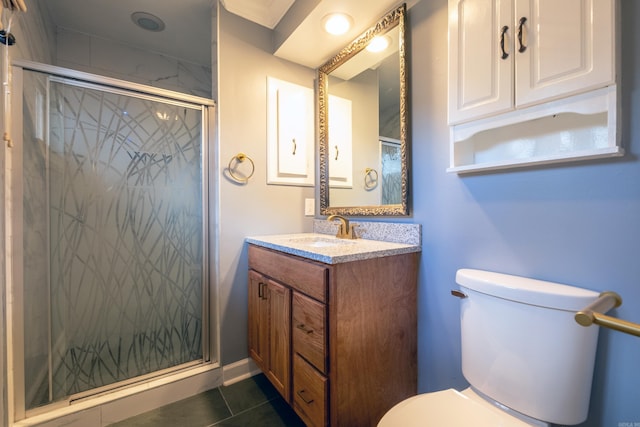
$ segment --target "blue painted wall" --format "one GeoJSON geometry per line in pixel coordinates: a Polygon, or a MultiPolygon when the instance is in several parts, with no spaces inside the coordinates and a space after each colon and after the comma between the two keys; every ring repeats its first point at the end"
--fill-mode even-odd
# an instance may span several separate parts
{"type": "MultiPolygon", "coordinates": [[[[485,269],[565,283],[596,290],[614,290],[624,298],[623,305],[612,314],[640,324],[640,25],[640,1],[622,0],[622,121],[623,141],[627,154],[624,158],[462,177],[447,173],[449,151],[447,119],[447,0],[420,1],[410,11],[411,60],[412,178],[413,217],[409,221],[423,224],[423,250],[420,269],[419,296],[419,391],[426,392],[451,387],[462,389],[467,386],[460,369],[459,318],[458,302],[448,294],[455,285],[455,271],[463,267],[485,269]]],[[[640,425],[640,338],[602,329],[600,337],[589,420],[583,426],[640,425]]]]}

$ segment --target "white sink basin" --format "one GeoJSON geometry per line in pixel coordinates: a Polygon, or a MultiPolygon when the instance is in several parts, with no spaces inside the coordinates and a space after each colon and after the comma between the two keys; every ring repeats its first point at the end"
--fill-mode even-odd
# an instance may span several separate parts
{"type": "Polygon", "coordinates": [[[305,246],[321,248],[322,247],[331,247],[347,245],[352,245],[356,243],[354,240],[341,239],[328,237],[300,237],[292,238],[288,239],[288,243],[292,244],[296,244],[305,246]]]}

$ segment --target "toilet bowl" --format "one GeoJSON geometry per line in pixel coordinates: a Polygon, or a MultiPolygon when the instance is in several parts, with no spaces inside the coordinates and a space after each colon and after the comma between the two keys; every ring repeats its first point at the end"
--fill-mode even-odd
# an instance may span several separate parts
{"type": "Polygon", "coordinates": [[[573,425],[583,423],[587,418],[599,328],[584,328],[574,321],[575,313],[596,300],[599,293],[577,287],[517,276],[479,270],[461,269],[456,274],[456,281],[461,288],[451,293],[460,299],[462,373],[471,386],[461,392],[451,389],[414,396],[399,403],[388,411],[379,422],[378,427],[441,427],[487,427],[546,426],[550,424],[573,425]]]}
{"type": "Polygon", "coordinates": [[[454,389],[449,389],[431,393],[420,394],[407,399],[399,403],[386,413],[379,423],[378,427],[498,427],[549,427],[548,423],[542,422],[518,413],[489,400],[479,394],[470,387],[460,392],[454,389]]]}

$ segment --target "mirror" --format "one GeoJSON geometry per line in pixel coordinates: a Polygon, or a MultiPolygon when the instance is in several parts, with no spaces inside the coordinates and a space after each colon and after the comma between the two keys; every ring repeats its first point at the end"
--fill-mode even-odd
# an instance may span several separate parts
{"type": "Polygon", "coordinates": [[[325,215],[336,214],[352,216],[393,216],[408,215],[407,124],[407,86],[405,40],[406,5],[404,4],[386,15],[372,27],[318,69],[317,90],[318,128],[320,156],[320,214],[325,215]],[[389,45],[386,49],[378,52],[372,52],[371,46],[381,39],[389,45]]]}

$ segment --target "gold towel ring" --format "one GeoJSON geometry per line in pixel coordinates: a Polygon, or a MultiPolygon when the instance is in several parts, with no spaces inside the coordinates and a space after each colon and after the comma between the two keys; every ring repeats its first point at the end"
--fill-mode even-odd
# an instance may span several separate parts
{"type": "Polygon", "coordinates": [[[371,168],[366,168],[365,170],[364,183],[365,189],[372,189],[376,187],[378,182],[378,173],[375,169],[371,168]]]}
{"type": "Polygon", "coordinates": [[[243,153],[239,153],[230,159],[228,167],[228,172],[232,179],[240,183],[247,183],[248,181],[253,175],[255,171],[255,165],[253,161],[250,157],[243,153]],[[234,174],[232,166],[234,159],[236,163],[241,163],[247,160],[250,162],[251,167],[251,171],[246,177],[242,178],[234,174]]]}

